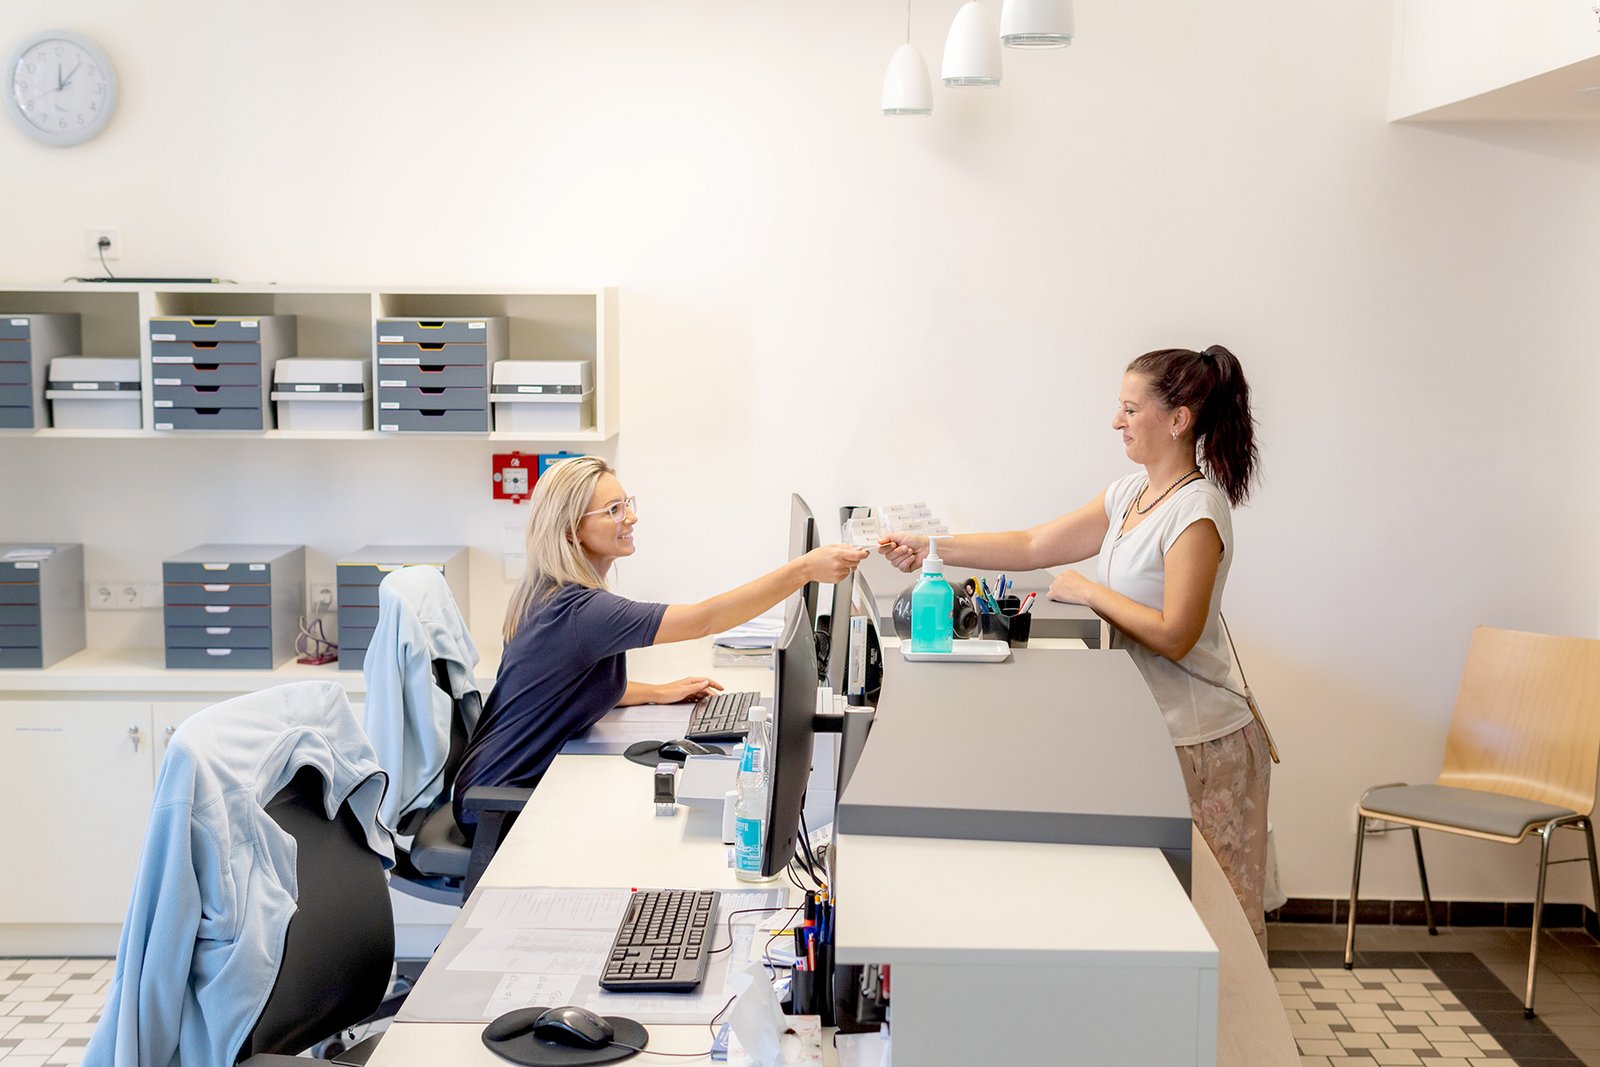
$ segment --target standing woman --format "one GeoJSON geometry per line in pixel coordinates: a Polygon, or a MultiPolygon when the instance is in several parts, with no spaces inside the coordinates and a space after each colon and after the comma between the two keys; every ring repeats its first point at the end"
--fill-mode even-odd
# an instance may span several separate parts
{"type": "MultiPolygon", "coordinates": [[[[1243,697],[1220,621],[1221,598],[1233,555],[1231,508],[1246,501],[1259,463],[1246,379],[1235,355],[1219,345],[1202,350],[1168,349],[1149,352],[1128,364],[1112,428],[1121,432],[1127,456],[1141,467],[1074,512],[1026,530],[940,538],[945,565],[990,570],[1021,570],[1074,563],[1098,555],[1095,582],[1070,569],[1056,577],[1049,594],[1054,599],[1088,606],[1111,625],[1111,647],[1126,648],[1144,676],[1166,720],[1187,786],[1195,823],[1219,861],[1264,951],[1266,946],[1263,901],[1270,760],[1264,736],[1243,697]]],[[[914,571],[928,551],[926,536],[890,534],[881,549],[900,570],[914,571]]]]}
{"type": "Polygon", "coordinates": [[[676,605],[636,602],[609,592],[605,586],[612,563],[635,552],[636,499],[626,494],[614,471],[600,458],[587,455],[555,464],[539,479],[530,498],[525,574],[509,603],[503,631],[505,646],[497,678],[459,765],[454,796],[456,821],[467,834],[473,831],[462,810],[462,797],[472,785],[535,787],[564,742],[585,731],[614,706],[688,701],[722,687],[708,677],[691,677],[658,685],[627,679],[624,653],[629,649],[708,636],[755,617],[810,582],[835,583],[854,570],[866,551],[840,544],[820,547],[747,584],[694,604],[676,605]]]}

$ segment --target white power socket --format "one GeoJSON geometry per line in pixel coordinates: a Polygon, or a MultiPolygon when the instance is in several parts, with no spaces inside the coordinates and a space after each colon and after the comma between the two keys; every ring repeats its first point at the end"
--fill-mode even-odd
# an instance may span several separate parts
{"type": "Polygon", "coordinates": [[[317,583],[310,586],[308,592],[309,610],[311,615],[319,615],[331,613],[336,609],[336,589],[334,583],[317,583]]]}
{"type": "Polygon", "coordinates": [[[162,606],[162,587],[160,583],[144,583],[127,580],[114,580],[91,583],[87,588],[87,607],[92,610],[140,610],[148,608],[158,608],[162,606]]]}

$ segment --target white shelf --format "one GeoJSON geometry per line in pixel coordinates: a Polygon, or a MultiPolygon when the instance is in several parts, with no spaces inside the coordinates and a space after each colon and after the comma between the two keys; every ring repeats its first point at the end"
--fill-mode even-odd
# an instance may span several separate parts
{"type": "Polygon", "coordinates": [[[351,431],[303,431],[281,430],[259,431],[165,431],[138,429],[69,429],[48,428],[36,430],[0,429],[0,438],[90,438],[183,440],[208,439],[279,439],[317,441],[388,440],[429,440],[441,438],[557,444],[602,442],[615,435],[593,430],[561,435],[542,435],[511,431],[496,431],[485,433],[471,433],[351,431]]]}

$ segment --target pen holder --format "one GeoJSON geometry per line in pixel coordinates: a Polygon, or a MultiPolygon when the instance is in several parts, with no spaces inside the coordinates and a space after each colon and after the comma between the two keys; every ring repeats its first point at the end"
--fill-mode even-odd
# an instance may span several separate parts
{"type": "Polygon", "coordinates": [[[1007,615],[985,614],[981,616],[983,636],[990,639],[1003,640],[1012,648],[1023,648],[1027,647],[1031,630],[1031,621],[1032,617],[1030,613],[1007,615]]]}
{"type": "Polygon", "coordinates": [[[791,981],[791,998],[789,1015],[816,1015],[820,1017],[823,1026],[835,1026],[835,1016],[833,992],[833,967],[821,967],[819,959],[819,969],[814,971],[793,971],[791,981]]]}

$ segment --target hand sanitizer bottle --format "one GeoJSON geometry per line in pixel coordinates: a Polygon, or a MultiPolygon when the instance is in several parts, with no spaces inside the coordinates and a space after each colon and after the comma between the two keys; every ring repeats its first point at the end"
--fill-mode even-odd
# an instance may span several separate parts
{"type": "Polygon", "coordinates": [[[937,537],[929,537],[930,547],[918,582],[912,592],[911,605],[912,627],[910,649],[914,652],[950,653],[953,645],[953,591],[943,574],[942,561],[937,553],[937,537]]]}

